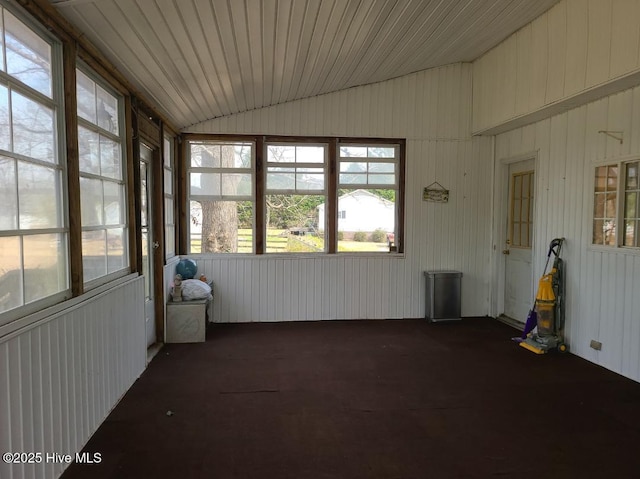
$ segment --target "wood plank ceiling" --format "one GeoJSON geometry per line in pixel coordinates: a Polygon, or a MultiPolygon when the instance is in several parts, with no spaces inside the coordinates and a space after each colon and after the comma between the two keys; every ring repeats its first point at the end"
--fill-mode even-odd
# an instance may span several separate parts
{"type": "Polygon", "coordinates": [[[50,0],[61,14],[92,41],[131,82],[157,104],[162,112],[181,129],[208,119],[384,80],[446,64],[473,60],[556,4],[559,0],[50,0]]]}

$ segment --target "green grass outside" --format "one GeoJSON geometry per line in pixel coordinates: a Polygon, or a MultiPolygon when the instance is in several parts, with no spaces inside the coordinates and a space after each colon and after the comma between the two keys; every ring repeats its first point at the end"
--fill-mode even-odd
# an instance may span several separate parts
{"type": "MultiPolygon", "coordinates": [[[[324,238],[312,235],[298,236],[289,236],[286,230],[280,229],[267,229],[266,246],[266,253],[273,253],[306,252],[315,252],[324,251],[324,238]]],[[[340,240],[338,243],[338,251],[343,252],[383,252],[388,251],[388,247],[386,243],[360,242],[345,240],[340,240]]],[[[253,249],[253,233],[251,229],[238,229],[238,253],[252,253],[253,249]]],[[[201,252],[201,239],[194,236],[191,240],[191,246],[190,251],[195,254],[201,252]]]]}

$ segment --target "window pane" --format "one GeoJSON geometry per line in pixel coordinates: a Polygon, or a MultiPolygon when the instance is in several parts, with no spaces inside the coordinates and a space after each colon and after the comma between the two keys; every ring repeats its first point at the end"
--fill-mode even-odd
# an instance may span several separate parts
{"type": "Polygon", "coordinates": [[[24,162],[18,162],[18,170],[19,222],[20,229],[50,228],[62,227],[62,223],[58,210],[59,172],[52,169],[24,162]]]}
{"type": "Polygon", "coordinates": [[[635,218],[640,217],[637,210],[639,193],[637,192],[632,192],[630,193],[626,193],[625,198],[625,211],[624,218],[635,218]]]}
{"type": "Polygon", "coordinates": [[[340,190],[338,200],[338,211],[343,213],[338,218],[338,252],[388,252],[391,246],[395,246],[395,190],[340,190]]]}
{"type": "Polygon", "coordinates": [[[56,162],[56,156],[54,150],[55,142],[54,111],[16,92],[12,92],[13,136],[13,151],[18,154],[52,163],[56,162]]]}
{"type": "Polygon", "coordinates": [[[190,193],[192,195],[196,195],[219,196],[221,193],[221,181],[220,174],[210,173],[190,173],[190,186],[191,184],[190,193]]]}
{"type": "Polygon", "coordinates": [[[606,191],[606,177],[607,167],[596,167],[595,184],[595,192],[602,192],[606,191]]]}
{"type": "Polygon", "coordinates": [[[395,175],[370,174],[368,177],[368,184],[373,185],[395,185],[395,175]]]}
{"type": "Polygon", "coordinates": [[[340,162],[340,172],[354,172],[358,173],[361,172],[363,173],[367,171],[367,162],[340,162]]]}
{"type": "Polygon", "coordinates": [[[394,173],[395,171],[395,164],[393,163],[369,163],[369,172],[372,173],[394,173]]]}
{"type": "Polygon", "coordinates": [[[174,224],[174,204],[172,199],[170,198],[165,198],[164,202],[165,204],[165,223],[170,225],[174,224]]]}
{"type": "Polygon", "coordinates": [[[615,193],[607,193],[605,201],[605,217],[610,218],[616,218],[617,194],[615,193]]]}
{"type": "Polygon", "coordinates": [[[296,175],[296,190],[324,190],[324,174],[318,174],[300,173],[296,175]]]}
{"type": "Polygon", "coordinates": [[[93,124],[97,124],[96,109],[95,82],[80,70],[76,70],[77,86],[77,108],[78,116],[85,119],[93,124]]]}
{"type": "Polygon", "coordinates": [[[368,147],[368,156],[372,158],[395,158],[395,148],[391,147],[368,147]]]}
{"type": "Polygon", "coordinates": [[[367,183],[367,174],[339,174],[339,182],[344,185],[349,184],[363,184],[363,185],[367,183]]]}
{"type": "Polygon", "coordinates": [[[629,190],[636,189],[640,188],[638,179],[640,166],[639,162],[634,163],[627,164],[626,173],[626,184],[625,189],[629,190]]]}
{"type": "Polygon", "coordinates": [[[165,169],[164,172],[164,193],[168,195],[172,195],[173,193],[172,175],[172,171],[170,170],[165,169]]]}
{"type": "Polygon", "coordinates": [[[100,180],[80,177],[81,208],[81,221],[83,227],[94,226],[99,226],[103,224],[103,214],[102,181],[100,180]]]}
{"type": "Polygon", "coordinates": [[[45,234],[43,235],[25,236],[23,240],[24,262],[24,280],[25,304],[57,293],[67,288],[66,255],[66,244],[64,235],[58,234],[45,234]]]}
{"type": "Polygon", "coordinates": [[[253,203],[248,201],[190,201],[190,253],[253,253],[253,203]]]}
{"type": "Polygon", "coordinates": [[[224,147],[222,153],[222,166],[225,167],[231,166],[235,168],[251,168],[252,164],[251,162],[252,148],[252,144],[248,143],[241,144],[237,144],[233,145],[234,157],[233,155],[234,160],[232,165],[227,165],[227,162],[225,161],[226,155],[224,147]]]}
{"type": "Polygon", "coordinates": [[[251,190],[252,186],[252,176],[249,172],[248,174],[222,174],[222,195],[227,196],[251,196],[252,192],[251,190]]]}
{"type": "Polygon", "coordinates": [[[105,225],[118,225],[124,223],[124,188],[122,184],[107,181],[103,181],[104,193],[104,213],[105,225]]]}
{"type": "Polygon", "coordinates": [[[98,85],[96,85],[97,97],[97,125],[102,128],[112,133],[117,135],[119,134],[118,117],[118,99],[104,90],[98,85]]]}
{"type": "Polygon", "coordinates": [[[625,220],[625,227],[624,246],[638,246],[638,242],[636,240],[638,237],[638,226],[639,222],[634,220],[625,220]]]}
{"type": "Polygon", "coordinates": [[[79,164],[80,171],[83,172],[99,175],[100,173],[100,141],[98,133],[94,132],[82,127],[78,127],[79,164]]]}
{"type": "Polygon", "coordinates": [[[51,46],[9,12],[5,10],[6,46],[7,73],[48,97],[52,98],[51,51],[51,46]]]}
{"type": "Polygon", "coordinates": [[[316,253],[325,251],[325,242],[324,221],[320,223],[319,213],[320,207],[324,207],[326,200],[324,195],[266,195],[267,214],[266,233],[266,253],[316,253]]]}
{"type": "Polygon", "coordinates": [[[325,159],[325,148],[320,146],[296,146],[296,163],[324,163],[325,159]]]}
{"type": "Polygon", "coordinates": [[[111,228],[106,230],[107,238],[107,246],[108,250],[107,261],[107,272],[112,273],[123,269],[128,266],[126,256],[126,238],[125,236],[126,230],[122,228],[111,228]]]}
{"type": "Polygon", "coordinates": [[[172,147],[170,139],[169,139],[165,137],[163,141],[163,165],[167,168],[172,168],[172,164],[171,160],[172,156],[172,147]]]}
{"type": "Polygon", "coordinates": [[[167,257],[171,257],[175,255],[175,230],[174,226],[167,225],[165,228],[165,252],[167,257]]]}
{"type": "Polygon", "coordinates": [[[295,169],[275,168],[269,168],[267,176],[266,185],[267,189],[272,190],[295,190],[295,175],[294,173],[295,169]]]}
{"type": "Polygon", "coordinates": [[[200,144],[191,144],[191,167],[214,168],[220,168],[220,146],[213,144],[204,145],[200,144]]]}
{"type": "Polygon", "coordinates": [[[23,305],[22,276],[21,264],[22,250],[20,244],[20,237],[0,237],[0,268],[0,283],[2,286],[2,293],[0,293],[0,313],[17,307],[23,305]]]}
{"type": "Polygon", "coordinates": [[[101,172],[102,176],[117,179],[122,179],[122,170],[121,147],[119,143],[104,137],[100,136],[100,146],[101,172]]]}
{"type": "Polygon", "coordinates": [[[367,147],[342,146],[340,148],[340,157],[367,157],[367,147]]]}
{"type": "Polygon", "coordinates": [[[0,206],[0,230],[12,230],[17,229],[18,219],[18,211],[17,204],[18,198],[16,184],[16,171],[15,160],[0,156],[0,206]]]}
{"type": "Polygon", "coordinates": [[[8,151],[11,151],[11,136],[9,108],[8,89],[4,86],[0,84],[0,149],[8,151]]]}
{"type": "Polygon", "coordinates": [[[87,282],[98,278],[107,274],[106,259],[106,247],[105,236],[106,232],[102,229],[97,231],[83,231],[82,236],[83,269],[84,281],[87,282]]]}
{"type": "Polygon", "coordinates": [[[269,145],[268,148],[268,153],[267,162],[284,162],[293,163],[296,161],[295,146],[269,145]]]}
{"type": "Polygon", "coordinates": [[[601,193],[596,193],[594,201],[594,218],[604,218],[605,206],[605,194],[601,193]]]}

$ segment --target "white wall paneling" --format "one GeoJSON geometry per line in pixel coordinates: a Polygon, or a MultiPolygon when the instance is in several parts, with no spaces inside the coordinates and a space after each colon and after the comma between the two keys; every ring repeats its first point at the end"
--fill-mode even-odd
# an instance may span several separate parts
{"type": "Polygon", "coordinates": [[[492,139],[470,137],[471,93],[471,64],[457,64],[425,71],[392,80],[208,121],[190,128],[189,132],[214,133],[379,137],[407,138],[406,158],[405,257],[364,255],[306,256],[250,256],[198,255],[199,270],[215,281],[214,319],[220,322],[424,317],[424,271],[432,269],[455,269],[463,272],[462,314],[466,316],[487,315],[489,305],[489,254],[491,223],[492,139]],[[445,204],[430,203],[422,201],[422,189],[436,180],[451,191],[449,202],[445,204]]]}
{"type": "MultiPolygon", "coordinates": [[[[578,355],[635,380],[640,380],[640,294],[640,251],[619,248],[600,248],[591,246],[592,195],[594,167],[598,162],[640,156],[640,85],[579,107],[537,123],[496,136],[496,161],[537,151],[538,161],[536,173],[535,250],[534,278],[541,276],[550,240],[555,237],[565,237],[567,241],[561,253],[567,265],[566,287],[566,333],[571,350],[578,355]],[[622,130],[624,137],[623,143],[597,132],[601,130],[622,130]],[[591,339],[603,342],[602,351],[592,350],[589,345],[591,339]]],[[[494,291],[492,310],[495,315],[497,296],[494,291]]]]}
{"type": "Polygon", "coordinates": [[[562,0],[548,11],[515,33],[474,62],[474,103],[473,132],[497,132],[492,130],[507,122],[519,121],[521,126],[527,122],[535,122],[542,118],[538,113],[546,111],[545,117],[565,111],[585,102],[637,84],[640,76],[640,0],[562,0]],[[606,88],[617,82],[624,87],[606,88]],[[589,93],[590,97],[581,101],[580,95],[589,93]]]}
{"type": "MultiPolygon", "coordinates": [[[[144,321],[144,287],[142,278],[136,278],[69,308],[24,331],[0,338],[0,448],[1,452],[32,452],[74,454],[79,451],[122,396],[146,367],[146,355],[144,321]]],[[[0,462],[0,477],[10,479],[33,477],[44,478],[59,477],[66,465],[49,463],[43,460],[42,464],[12,465],[0,462]]]]}

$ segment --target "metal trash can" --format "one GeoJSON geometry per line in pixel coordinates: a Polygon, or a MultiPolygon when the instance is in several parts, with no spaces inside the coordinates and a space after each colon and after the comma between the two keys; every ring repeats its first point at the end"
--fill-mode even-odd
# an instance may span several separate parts
{"type": "Polygon", "coordinates": [[[462,273],[458,271],[438,270],[440,271],[427,271],[424,273],[426,278],[426,305],[425,318],[431,322],[446,321],[453,321],[461,319],[461,281],[462,273]]]}

